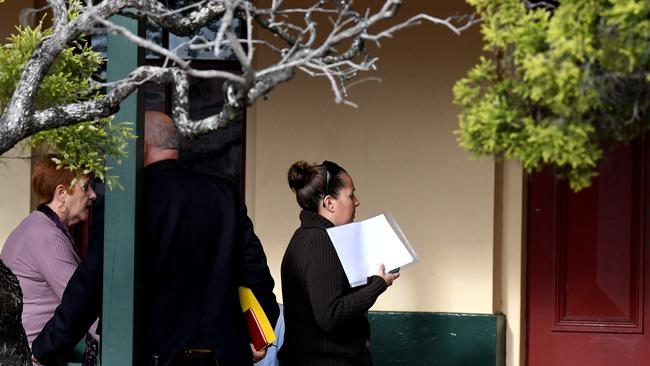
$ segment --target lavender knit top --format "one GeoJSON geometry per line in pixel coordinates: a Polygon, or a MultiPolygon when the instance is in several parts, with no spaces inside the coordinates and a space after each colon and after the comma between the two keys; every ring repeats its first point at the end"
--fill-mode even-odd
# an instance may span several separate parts
{"type": "Polygon", "coordinates": [[[22,322],[30,345],[40,332],[45,324],[52,316],[56,308],[60,303],[65,287],[79,263],[80,259],[71,242],[46,215],[38,211],[34,211],[21,222],[18,226],[9,236],[3,247],[0,257],[18,278],[23,294],[23,303],[22,322]]]}

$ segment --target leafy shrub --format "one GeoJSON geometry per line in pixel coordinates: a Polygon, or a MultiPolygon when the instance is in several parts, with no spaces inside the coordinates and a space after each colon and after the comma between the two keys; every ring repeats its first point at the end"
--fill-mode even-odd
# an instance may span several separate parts
{"type": "Polygon", "coordinates": [[[650,2],[646,0],[562,0],[555,10],[542,6],[527,8],[522,0],[467,0],[476,8],[483,20],[481,29],[485,43],[484,50],[494,57],[483,57],[454,88],[455,103],[461,107],[460,128],[456,131],[461,145],[476,157],[491,155],[520,160],[527,171],[537,170],[546,165],[555,166],[560,174],[568,179],[572,189],[578,190],[589,185],[605,149],[613,143],[633,139],[645,131],[650,103],[650,2]]]}

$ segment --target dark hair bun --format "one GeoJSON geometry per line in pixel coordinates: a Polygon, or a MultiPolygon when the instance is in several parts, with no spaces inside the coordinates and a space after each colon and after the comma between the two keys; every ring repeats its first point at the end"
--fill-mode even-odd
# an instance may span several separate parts
{"type": "Polygon", "coordinates": [[[289,186],[293,191],[297,191],[301,189],[309,183],[315,173],[317,173],[313,165],[308,163],[304,161],[296,161],[290,168],[288,172],[288,180],[289,186]]]}

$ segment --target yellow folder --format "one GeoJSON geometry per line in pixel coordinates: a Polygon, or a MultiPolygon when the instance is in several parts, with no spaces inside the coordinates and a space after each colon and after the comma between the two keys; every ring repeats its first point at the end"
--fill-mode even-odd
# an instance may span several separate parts
{"type": "Polygon", "coordinates": [[[271,345],[275,340],[275,336],[272,325],[270,323],[266,315],[252,291],[252,290],[246,287],[239,287],[239,297],[241,306],[246,318],[249,333],[251,342],[256,350],[261,350],[271,345]]]}

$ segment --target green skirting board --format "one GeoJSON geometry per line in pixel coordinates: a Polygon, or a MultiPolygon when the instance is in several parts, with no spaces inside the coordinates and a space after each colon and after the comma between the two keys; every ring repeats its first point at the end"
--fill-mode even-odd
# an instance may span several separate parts
{"type": "Polygon", "coordinates": [[[505,319],[504,315],[482,314],[408,312],[370,312],[369,317],[372,329],[371,346],[375,366],[431,366],[435,365],[446,366],[505,366],[505,319]]]}
{"type": "MultiPolygon", "coordinates": [[[[370,312],[369,317],[372,329],[371,346],[375,366],[505,366],[505,319],[504,315],[447,313],[403,312],[370,312]]],[[[71,362],[65,366],[79,365],[86,344],[82,341],[77,347],[71,362]]]]}

